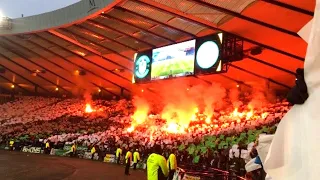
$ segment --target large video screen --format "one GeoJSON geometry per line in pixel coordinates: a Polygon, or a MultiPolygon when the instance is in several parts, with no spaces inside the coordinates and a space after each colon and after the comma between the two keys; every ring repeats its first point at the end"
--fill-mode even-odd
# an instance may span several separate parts
{"type": "Polygon", "coordinates": [[[196,39],[176,44],[155,49],[152,50],[152,55],[151,76],[151,80],[164,79],[175,77],[178,77],[192,75],[194,74],[195,47],[196,39]]]}

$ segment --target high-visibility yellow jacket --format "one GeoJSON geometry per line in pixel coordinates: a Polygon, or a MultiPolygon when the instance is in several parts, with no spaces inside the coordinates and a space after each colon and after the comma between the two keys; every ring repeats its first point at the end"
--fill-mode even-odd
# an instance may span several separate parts
{"type": "Polygon", "coordinates": [[[132,159],[132,154],[129,150],[126,154],[125,159],[126,159],[126,163],[129,163],[127,162],[131,163],[132,159]],[[128,160],[129,160],[129,161],[128,162],[128,160]]]}
{"type": "Polygon", "coordinates": [[[168,177],[169,171],[167,166],[166,159],[161,155],[154,153],[150,155],[147,160],[147,174],[148,180],[158,180],[160,175],[159,173],[161,173],[166,177],[168,177]]]}
{"type": "Polygon", "coordinates": [[[117,158],[121,156],[122,154],[122,149],[121,148],[117,148],[116,152],[116,156],[117,158]]]}
{"type": "Polygon", "coordinates": [[[91,152],[91,154],[94,154],[96,151],[95,147],[92,147],[91,152]]]}
{"type": "Polygon", "coordinates": [[[9,143],[10,147],[12,147],[14,143],[14,141],[12,139],[9,143]]]}
{"type": "Polygon", "coordinates": [[[176,170],[177,168],[177,163],[176,156],[174,154],[170,154],[167,162],[168,167],[169,171],[172,170],[176,170]]]}
{"type": "Polygon", "coordinates": [[[139,151],[138,153],[137,151],[133,153],[133,162],[136,163],[139,161],[140,161],[140,156],[139,151]]]}
{"type": "Polygon", "coordinates": [[[50,146],[49,142],[47,142],[45,146],[47,148],[51,147],[50,146]]]}
{"type": "Polygon", "coordinates": [[[71,152],[75,152],[76,150],[76,145],[74,143],[71,148],[71,152]]]}

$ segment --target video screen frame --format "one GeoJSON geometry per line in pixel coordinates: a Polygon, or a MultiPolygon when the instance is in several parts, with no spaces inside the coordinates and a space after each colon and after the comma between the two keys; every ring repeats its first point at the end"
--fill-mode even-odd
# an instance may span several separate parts
{"type": "Polygon", "coordinates": [[[196,39],[195,39],[171,45],[158,48],[152,50],[151,76],[151,80],[167,79],[177,77],[182,77],[187,76],[194,75],[194,67],[196,48],[196,39]]]}

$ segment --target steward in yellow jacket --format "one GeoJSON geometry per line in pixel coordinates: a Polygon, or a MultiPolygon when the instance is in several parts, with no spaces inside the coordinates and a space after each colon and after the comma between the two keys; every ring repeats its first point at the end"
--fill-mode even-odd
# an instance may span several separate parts
{"type": "Polygon", "coordinates": [[[50,148],[50,143],[47,141],[45,145],[45,148],[50,148]]]}
{"type": "Polygon", "coordinates": [[[94,154],[96,153],[96,149],[94,145],[91,149],[91,153],[92,157],[91,159],[93,160],[94,158],[94,154]]]}
{"type": "Polygon", "coordinates": [[[154,153],[153,153],[148,157],[147,162],[147,179],[150,180],[166,180],[167,178],[169,173],[166,161],[167,160],[163,157],[165,156],[160,155],[162,150],[161,151],[161,146],[157,145],[154,148],[154,153]]]}
{"type": "Polygon", "coordinates": [[[120,146],[121,145],[119,145],[116,151],[116,156],[117,164],[120,164],[120,159],[122,155],[122,150],[120,146]]]}
{"type": "Polygon", "coordinates": [[[140,154],[139,153],[137,148],[136,150],[133,154],[134,169],[135,171],[136,169],[137,164],[140,160],[140,154]]]}
{"type": "Polygon", "coordinates": [[[129,169],[131,165],[132,159],[132,152],[128,149],[130,148],[127,148],[128,150],[125,157],[126,162],[125,171],[125,175],[131,175],[129,173],[129,169]]]}
{"type": "Polygon", "coordinates": [[[174,153],[171,153],[169,156],[167,163],[167,164],[169,171],[169,176],[168,180],[172,180],[175,172],[176,172],[177,168],[177,162],[176,157],[174,153]]]}
{"type": "Polygon", "coordinates": [[[14,145],[14,140],[12,138],[9,143],[10,150],[13,151],[14,145]]]}
{"type": "Polygon", "coordinates": [[[74,142],[71,148],[71,156],[74,157],[76,156],[76,151],[77,147],[75,143],[74,142]]]}
{"type": "Polygon", "coordinates": [[[48,140],[45,144],[45,154],[50,154],[50,144],[48,140]]]}

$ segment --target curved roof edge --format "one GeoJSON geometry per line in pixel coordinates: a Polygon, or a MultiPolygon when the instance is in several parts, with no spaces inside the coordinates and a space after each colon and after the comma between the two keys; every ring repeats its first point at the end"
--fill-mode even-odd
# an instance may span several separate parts
{"type": "Polygon", "coordinates": [[[21,18],[12,19],[12,29],[8,30],[4,29],[0,29],[0,36],[27,33],[42,31],[48,30],[48,29],[71,25],[83,21],[109,9],[115,5],[123,1],[124,0],[88,0],[84,1],[81,1],[77,3],[71,5],[57,10],[45,13],[27,17],[21,18]]]}

